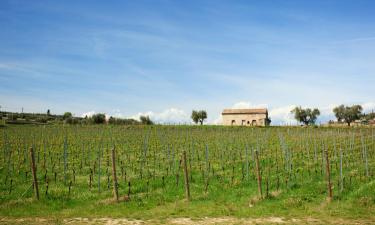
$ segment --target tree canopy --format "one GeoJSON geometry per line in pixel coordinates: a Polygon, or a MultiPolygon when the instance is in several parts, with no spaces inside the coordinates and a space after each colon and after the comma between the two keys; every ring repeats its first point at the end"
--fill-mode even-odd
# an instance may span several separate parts
{"type": "Polygon", "coordinates": [[[72,117],[72,113],[70,112],[65,112],[63,116],[63,118],[64,120],[72,117]]]}
{"type": "Polygon", "coordinates": [[[294,118],[299,122],[303,123],[305,125],[311,125],[315,124],[317,118],[320,114],[320,112],[317,108],[313,109],[308,108],[304,109],[300,106],[301,107],[296,107],[290,112],[294,114],[294,118]]]}
{"type": "Polygon", "coordinates": [[[198,110],[200,111],[193,110],[191,115],[191,119],[195,122],[194,123],[198,124],[198,121],[202,126],[204,121],[206,118],[207,120],[207,112],[204,110],[198,110]]]}
{"type": "Polygon", "coordinates": [[[362,114],[362,107],[363,106],[359,105],[348,106],[341,105],[334,108],[333,111],[339,123],[340,122],[346,122],[350,127],[350,124],[356,120],[361,118],[362,114]]]}
{"type": "Polygon", "coordinates": [[[101,124],[105,123],[105,114],[101,113],[97,113],[97,114],[92,115],[91,120],[92,118],[93,123],[97,124],[101,124]]]}
{"type": "Polygon", "coordinates": [[[153,121],[148,117],[150,116],[142,116],[144,115],[140,116],[140,120],[142,124],[146,125],[150,125],[154,124],[153,121]]]}

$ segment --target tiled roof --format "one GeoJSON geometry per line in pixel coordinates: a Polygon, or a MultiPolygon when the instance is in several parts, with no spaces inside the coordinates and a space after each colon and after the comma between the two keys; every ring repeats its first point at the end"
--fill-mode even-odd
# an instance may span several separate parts
{"type": "Polygon", "coordinates": [[[222,115],[229,114],[267,114],[267,110],[266,108],[263,108],[259,109],[224,109],[222,113],[222,115]]]}

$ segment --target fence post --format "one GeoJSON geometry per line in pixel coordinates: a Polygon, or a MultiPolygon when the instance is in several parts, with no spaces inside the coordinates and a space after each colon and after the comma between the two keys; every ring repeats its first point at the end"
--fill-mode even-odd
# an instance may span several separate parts
{"type": "Polygon", "coordinates": [[[330,202],[332,201],[332,195],[333,197],[331,184],[330,169],[330,165],[328,153],[327,149],[325,149],[326,161],[326,173],[327,183],[327,187],[328,191],[327,189],[328,194],[327,201],[330,202]]]}
{"type": "Polygon", "coordinates": [[[262,198],[262,189],[261,184],[262,186],[261,182],[263,181],[261,179],[260,168],[258,155],[258,151],[256,149],[255,153],[256,161],[256,171],[257,175],[258,189],[259,197],[262,198]]]}
{"type": "Polygon", "coordinates": [[[112,167],[113,183],[113,187],[114,197],[116,201],[117,203],[119,199],[118,196],[118,185],[117,180],[116,167],[116,163],[115,148],[112,148],[112,167]]]}
{"type": "Polygon", "coordinates": [[[37,169],[35,164],[35,160],[33,147],[30,147],[30,153],[31,163],[31,167],[33,178],[33,185],[35,193],[35,195],[38,201],[39,199],[39,193],[37,177],[37,169]]]}
{"type": "Polygon", "coordinates": [[[187,166],[186,151],[183,151],[183,155],[184,169],[185,191],[187,200],[190,201],[191,199],[190,193],[189,180],[187,166]]]}

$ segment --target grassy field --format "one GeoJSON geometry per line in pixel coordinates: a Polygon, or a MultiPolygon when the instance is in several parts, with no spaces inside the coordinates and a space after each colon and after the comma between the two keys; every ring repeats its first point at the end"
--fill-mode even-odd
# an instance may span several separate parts
{"type": "Polygon", "coordinates": [[[60,126],[9,126],[0,128],[1,142],[0,171],[0,218],[53,218],[58,221],[64,218],[100,218],[105,217],[147,220],[156,219],[162,222],[171,218],[182,218],[187,217],[198,219],[206,217],[255,218],[281,217],[290,221],[294,219],[318,218],[322,223],[334,221],[338,218],[349,221],[360,220],[375,222],[375,130],[368,128],[309,128],[277,127],[261,128],[205,126],[60,126]],[[36,201],[33,190],[29,151],[32,146],[36,160],[40,199],[36,201]],[[111,151],[114,147],[116,154],[116,164],[120,202],[116,203],[113,198],[113,183],[111,151]],[[187,153],[187,164],[191,193],[191,202],[185,199],[183,151],[187,153]],[[258,191],[256,155],[258,155],[262,195],[258,191]],[[332,185],[333,199],[328,203],[328,174],[332,185]],[[327,174],[327,161],[331,170],[327,174]]]}

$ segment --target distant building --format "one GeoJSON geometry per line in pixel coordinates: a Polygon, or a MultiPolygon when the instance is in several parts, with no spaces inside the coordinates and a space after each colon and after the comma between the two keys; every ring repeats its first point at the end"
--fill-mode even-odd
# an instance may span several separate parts
{"type": "Polygon", "coordinates": [[[224,109],[222,113],[223,123],[223,125],[242,126],[266,126],[268,121],[268,112],[266,108],[261,108],[263,109],[224,109]]]}

